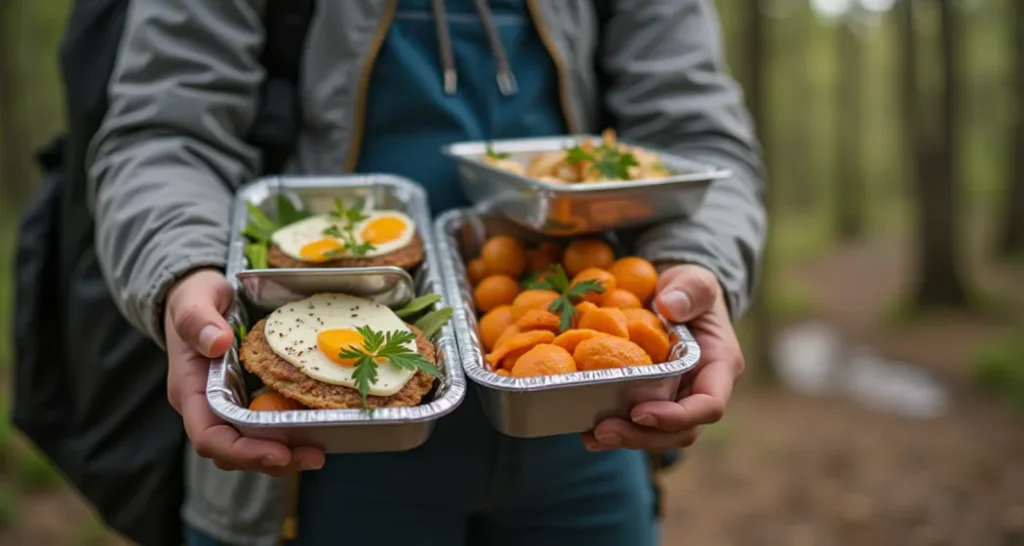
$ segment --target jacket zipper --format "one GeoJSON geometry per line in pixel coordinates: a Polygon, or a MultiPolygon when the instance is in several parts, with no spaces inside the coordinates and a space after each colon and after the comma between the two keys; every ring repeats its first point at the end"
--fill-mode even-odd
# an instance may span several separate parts
{"type": "Polygon", "coordinates": [[[356,105],[353,118],[353,128],[346,166],[346,172],[353,172],[358,164],[365,127],[367,93],[375,61],[382,46],[389,28],[394,18],[397,8],[397,0],[388,0],[383,16],[378,26],[367,55],[366,60],[361,72],[358,83],[356,105]]]}
{"type": "Polygon", "coordinates": [[[549,27],[542,16],[542,9],[540,0],[528,0],[528,7],[534,24],[540,38],[555,65],[558,79],[561,108],[570,133],[575,134],[580,134],[581,128],[576,119],[572,107],[572,101],[569,91],[569,74],[565,60],[554,41],[549,27]]]}

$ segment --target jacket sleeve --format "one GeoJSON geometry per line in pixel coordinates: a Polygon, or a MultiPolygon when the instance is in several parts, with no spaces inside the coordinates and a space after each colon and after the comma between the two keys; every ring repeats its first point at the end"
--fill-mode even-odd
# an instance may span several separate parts
{"type": "Polygon", "coordinates": [[[243,140],[253,118],[264,73],[258,58],[263,41],[263,0],[163,0],[155,2],[132,2],[108,90],[109,110],[92,142],[87,159],[90,204],[96,223],[95,242],[100,266],[121,312],[135,326],[163,347],[163,301],[172,282],[196,267],[223,267],[226,259],[232,189],[259,171],[260,153],[243,140]]]}
{"type": "Polygon", "coordinates": [[[663,222],[642,233],[637,241],[637,253],[656,263],[694,263],[714,271],[725,291],[733,318],[738,318],[749,304],[757,276],[766,235],[766,216],[762,195],[763,171],[758,144],[739,87],[727,73],[721,49],[719,27],[711,0],[615,0],[601,38],[600,69],[607,78],[604,106],[615,121],[622,138],[730,169],[734,176],[712,183],[701,209],[690,218],[663,222]]]}

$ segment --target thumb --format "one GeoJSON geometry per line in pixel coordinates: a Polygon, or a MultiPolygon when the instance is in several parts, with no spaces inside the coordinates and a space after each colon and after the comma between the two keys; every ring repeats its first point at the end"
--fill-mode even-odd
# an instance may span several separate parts
{"type": "Polygon", "coordinates": [[[193,272],[179,281],[170,291],[167,301],[167,317],[170,325],[181,339],[194,350],[209,358],[215,358],[224,354],[232,345],[234,341],[232,332],[223,316],[230,305],[232,297],[231,287],[219,271],[203,269],[193,272]]]}
{"type": "Polygon", "coordinates": [[[656,303],[661,314],[673,322],[682,323],[690,321],[710,311],[721,294],[721,288],[715,275],[704,267],[689,264],[674,266],[664,271],[659,280],[658,293],[656,303]]]}

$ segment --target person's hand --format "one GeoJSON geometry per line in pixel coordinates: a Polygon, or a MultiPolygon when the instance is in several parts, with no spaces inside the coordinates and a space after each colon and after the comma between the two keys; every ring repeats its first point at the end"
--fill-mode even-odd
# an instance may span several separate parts
{"type": "Polygon", "coordinates": [[[325,457],[321,450],[310,447],[290,448],[277,442],[244,437],[213,413],[205,396],[210,359],[221,356],[231,348],[234,342],[234,334],[222,316],[231,303],[232,291],[223,275],[217,270],[200,269],[179,280],[168,293],[165,315],[166,344],[169,362],[168,373],[168,398],[173,407],[182,416],[186,432],[197,454],[210,459],[221,469],[260,472],[281,477],[297,470],[313,470],[323,466],[325,457]]]}
{"type": "Polygon", "coordinates": [[[640,403],[631,410],[630,420],[611,418],[601,421],[594,430],[583,434],[583,440],[588,449],[595,451],[619,448],[655,450],[689,446],[696,440],[699,426],[718,422],[722,417],[736,379],[744,368],[744,359],[730,319],[722,290],[714,274],[702,267],[694,265],[678,265],[666,270],[659,278],[656,301],[659,310],[667,319],[680,323],[686,323],[701,348],[701,362],[686,395],[678,401],[656,401],[640,403]]]}

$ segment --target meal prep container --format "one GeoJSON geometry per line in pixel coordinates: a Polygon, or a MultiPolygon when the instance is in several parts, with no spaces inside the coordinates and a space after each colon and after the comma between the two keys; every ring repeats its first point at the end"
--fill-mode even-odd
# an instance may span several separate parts
{"type": "Polygon", "coordinates": [[[436,238],[441,254],[443,277],[456,310],[453,320],[466,376],[478,385],[485,412],[494,427],[506,435],[525,438],[589,431],[601,420],[608,417],[627,417],[631,408],[640,402],[677,399],[684,375],[695,368],[700,358],[700,349],[687,327],[663,321],[674,344],[667,363],[655,365],[579,372],[563,375],[521,378],[504,377],[493,373],[486,368],[483,349],[477,331],[477,320],[465,263],[477,254],[484,241],[493,235],[510,235],[523,242],[537,241],[541,236],[517,225],[500,216],[464,209],[445,213],[435,223],[436,238]]]}
{"type": "MultiPolygon", "coordinates": [[[[288,278],[248,291],[239,279],[247,264],[243,251],[245,242],[239,233],[246,223],[246,202],[260,206],[272,219],[278,194],[287,195],[298,209],[319,213],[331,210],[335,196],[345,199],[364,197],[371,209],[402,210],[412,218],[425,247],[425,262],[411,276],[402,271],[413,283],[413,288],[401,299],[389,290],[378,291],[376,300],[397,308],[408,302],[416,294],[435,293],[441,295],[440,306],[449,306],[441,278],[440,259],[432,231],[425,193],[412,182],[395,176],[368,175],[337,177],[275,177],[260,179],[245,186],[237,193],[232,220],[232,238],[228,255],[227,276],[235,287],[235,300],[227,315],[228,323],[250,327],[276,306],[319,292],[344,292],[356,282],[365,282],[378,288],[388,286],[390,277],[401,277],[389,268],[287,269],[288,278]],[[278,290],[274,285],[286,285],[287,291],[278,290]]],[[[450,321],[433,340],[437,350],[437,362],[443,377],[419,407],[331,410],[321,409],[255,412],[248,410],[247,372],[243,371],[236,347],[212,363],[208,378],[207,397],[214,412],[247,436],[276,440],[292,446],[317,446],[329,453],[400,451],[414,448],[425,442],[438,419],[452,411],[464,399],[466,386],[453,328],[450,321]]]]}
{"type": "MultiPolygon", "coordinates": [[[[500,211],[520,224],[547,235],[572,235],[624,228],[691,214],[699,207],[711,181],[730,176],[728,170],[678,157],[647,147],[642,148],[658,153],[662,162],[673,175],[662,179],[576,184],[551,184],[500,169],[484,162],[488,142],[464,142],[443,147],[442,153],[456,160],[462,186],[470,200],[484,209],[500,211]]],[[[563,136],[559,137],[505,140],[499,140],[489,143],[495,152],[510,154],[510,158],[526,166],[536,154],[560,150],[577,145],[586,136],[563,136]]],[[[595,142],[601,142],[601,136],[589,136],[595,142]]]]}

